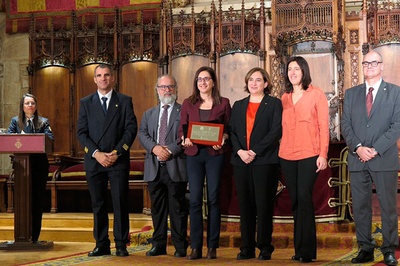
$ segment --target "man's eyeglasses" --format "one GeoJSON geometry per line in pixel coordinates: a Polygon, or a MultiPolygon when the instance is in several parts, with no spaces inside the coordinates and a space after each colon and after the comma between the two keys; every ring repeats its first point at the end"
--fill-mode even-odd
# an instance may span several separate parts
{"type": "Polygon", "coordinates": [[[377,65],[383,62],[377,61],[373,61],[369,62],[367,61],[363,61],[362,63],[363,67],[369,67],[367,66],[376,67],[379,66],[377,65]]]}
{"type": "Polygon", "coordinates": [[[166,91],[168,88],[168,90],[172,90],[175,89],[176,85],[158,85],[157,88],[163,91],[166,91]]]}
{"type": "Polygon", "coordinates": [[[211,77],[198,77],[197,80],[197,82],[203,82],[201,81],[209,82],[211,79],[211,77]]]}
{"type": "Polygon", "coordinates": [[[30,106],[34,106],[37,104],[34,102],[25,102],[24,105],[27,106],[32,105],[30,106]]]}

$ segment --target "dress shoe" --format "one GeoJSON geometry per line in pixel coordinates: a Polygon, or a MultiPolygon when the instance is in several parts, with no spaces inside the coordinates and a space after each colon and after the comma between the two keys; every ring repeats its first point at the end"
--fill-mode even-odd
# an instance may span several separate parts
{"type": "Polygon", "coordinates": [[[111,253],[110,248],[105,248],[95,247],[93,251],[89,252],[88,255],[89,257],[93,256],[97,256],[110,255],[111,253]]]}
{"type": "Polygon", "coordinates": [[[261,251],[259,255],[258,260],[271,260],[271,253],[268,251],[261,251]]]}
{"type": "Polygon", "coordinates": [[[300,257],[299,260],[300,263],[308,263],[312,262],[312,259],[300,257]]]}
{"type": "Polygon", "coordinates": [[[201,259],[202,257],[202,250],[200,249],[192,249],[191,254],[186,258],[189,260],[194,260],[201,259]]]}
{"type": "Polygon", "coordinates": [[[255,258],[255,253],[254,251],[252,252],[244,250],[242,250],[237,256],[237,260],[246,260],[250,259],[255,258]]]}
{"type": "Polygon", "coordinates": [[[208,248],[207,257],[207,259],[216,259],[217,257],[216,252],[216,248],[208,248]]]}
{"type": "Polygon", "coordinates": [[[174,257],[179,257],[177,258],[182,257],[186,257],[187,255],[187,254],[186,250],[180,249],[178,250],[176,250],[174,254],[174,257]]]}
{"type": "Polygon", "coordinates": [[[369,252],[362,250],[361,250],[356,257],[351,260],[352,263],[364,263],[369,262],[374,260],[374,256],[373,252],[369,252]]]}
{"type": "Polygon", "coordinates": [[[161,248],[155,247],[153,246],[150,250],[146,252],[146,256],[154,256],[165,255],[167,254],[166,249],[167,248],[161,248]]]}
{"type": "Polygon", "coordinates": [[[384,254],[384,263],[387,265],[397,265],[398,263],[398,262],[392,251],[390,251],[384,254]]]}
{"type": "Polygon", "coordinates": [[[116,256],[122,257],[127,256],[129,256],[129,254],[126,248],[127,247],[118,247],[120,248],[116,248],[116,256]]]}
{"type": "Polygon", "coordinates": [[[312,262],[312,259],[301,257],[299,257],[295,255],[290,259],[298,261],[301,263],[308,263],[312,262]]]}

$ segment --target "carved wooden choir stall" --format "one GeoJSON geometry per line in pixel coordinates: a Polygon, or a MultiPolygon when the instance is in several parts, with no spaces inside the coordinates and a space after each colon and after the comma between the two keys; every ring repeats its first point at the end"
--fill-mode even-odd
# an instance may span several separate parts
{"type": "MultiPolygon", "coordinates": [[[[94,67],[99,63],[111,64],[115,72],[115,89],[122,93],[132,96],[135,112],[139,122],[145,110],[157,104],[155,84],[158,75],[166,73],[172,74],[178,81],[178,102],[191,95],[194,73],[200,66],[207,65],[215,69],[222,95],[230,99],[231,103],[248,95],[244,91],[244,74],[255,65],[265,68],[270,74],[273,85],[272,96],[280,97],[283,92],[284,64],[291,55],[302,55],[309,63],[314,84],[323,89],[329,101],[331,145],[331,167],[323,173],[315,191],[317,216],[320,221],[344,219],[346,213],[351,207],[344,147],[340,135],[341,106],[345,89],[362,82],[362,54],[373,48],[381,52],[391,67],[385,74],[385,80],[395,83],[400,63],[393,59],[400,51],[399,39],[400,9],[398,2],[384,1],[356,1],[349,5],[346,1],[304,0],[284,0],[260,1],[250,6],[243,1],[234,7],[223,5],[222,1],[212,0],[205,10],[198,10],[193,3],[181,9],[173,8],[171,1],[162,1],[159,10],[133,10],[117,8],[112,12],[104,13],[74,11],[66,18],[32,16],[30,27],[30,63],[28,69],[30,80],[30,91],[38,97],[41,113],[50,119],[56,140],[52,157],[54,163],[59,158],[81,158],[83,153],[76,135],[76,129],[79,99],[95,91],[96,87],[93,81],[94,67]]],[[[237,217],[238,211],[232,174],[228,160],[221,197],[223,216],[237,217]]],[[[282,179],[282,190],[278,195],[275,219],[280,220],[292,219],[286,203],[287,197],[282,179]]],[[[132,158],[144,158],[144,151],[136,138],[131,151],[132,158]]],[[[59,174],[54,178],[55,183],[63,173],[61,168],[59,174]]]]}

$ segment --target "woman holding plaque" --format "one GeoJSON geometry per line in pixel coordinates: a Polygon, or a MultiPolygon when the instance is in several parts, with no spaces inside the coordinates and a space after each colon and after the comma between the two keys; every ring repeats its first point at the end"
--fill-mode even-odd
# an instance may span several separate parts
{"type": "Polygon", "coordinates": [[[278,155],[279,143],[282,133],[281,119],[282,115],[282,102],[277,98],[269,96],[272,87],[268,73],[264,69],[256,67],[250,70],[245,77],[245,91],[251,95],[234,103],[230,123],[230,134],[232,145],[231,163],[233,167],[239,206],[240,216],[241,243],[240,252],[237,256],[238,260],[254,259],[256,246],[260,251],[258,260],[270,260],[275,247],[272,245],[273,219],[274,202],[278,183],[278,170],[279,160],[278,155]]]}
{"type": "MultiPolygon", "coordinates": [[[[46,184],[49,170],[49,164],[46,153],[41,154],[31,154],[32,176],[32,242],[37,244],[40,235],[43,209],[43,197],[45,193],[46,184]]],[[[19,115],[12,118],[7,133],[17,133],[24,134],[45,133],[53,142],[54,140],[53,134],[48,119],[38,115],[37,104],[37,100],[35,96],[31,94],[26,94],[21,97],[19,115]]]]}
{"type": "Polygon", "coordinates": [[[185,148],[185,153],[187,157],[188,180],[189,184],[190,198],[189,215],[190,213],[190,231],[191,253],[186,259],[193,260],[202,258],[203,234],[203,213],[202,211],[204,182],[206,177],[207,205],[208,210],[207,225],[207,248],[208,246],[207,259],[216,259],[216,250],[219,246],[221,215],[220,216],[219,196],[221,175],[224,162],[224,154],[228,148],[225,142],[228,137],[227,130],[231,112],[231,107],[228,99],[221,96],[219,90],[215,71],[209,67],[202,67],[197,70],[194,78],[192,95],[183,101],[180,120],[180,128],[182,136],[182,144],[185,148]],[[218,126],[223,125],[223,134],[220,143],[205,144],[188,136],[188,132],[194,128],[189,128],[189,122],[205,122],[212,127],[214,124],[218,126]]]}

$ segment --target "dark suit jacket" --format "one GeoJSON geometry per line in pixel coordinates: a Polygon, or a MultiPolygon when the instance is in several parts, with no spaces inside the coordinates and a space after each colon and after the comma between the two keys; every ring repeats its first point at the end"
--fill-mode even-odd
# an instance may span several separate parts
{"type": "MultiPolygon", "coordinates": [[[[224,124],[224,133],[228,133],[228,127],[229,121],[231,114],[231,107],[229,101],[229,99],[222,97],[220,105],[214,105],[211,110],[209,120],[220,124],[224,124]]],[[[195,104],[191,104],[188,99],[185,99],[182,105],[182,108],[180,120],[180,136],[184,135],[183,134],[183,128],[189,124],[189,121],[200,122],[207,122],[205,121],[200,121],[200,108],[201,102],[196,102],[195,104]]],[[[211,147],[207,147],[207,150],[210,155],[216,155],[224,153],[228,150],[228,145],[224,145],[220,150],[216,151],[211,147]]],[[[185,149],[185,154],[192,156],[196,155],[199,148],[197,144],[192,144],[194,145],[185,149]]]]}
{"type": "MultiPolygon", "coordinates": [[[[37,128],[35,128],[35,132],[33,133],[44,133],[53,141],[54,141],[54,137],[51,129],[50,126],[48,119],[40,116],[38,118],[39,123],[39,127],[37,128]]],[[[18,125],[18,120],[19,120],[18,116],[12,118],[7,132],[10,133],[21,133],[22,131],[27,132],[27,128],[25,126],[25,128],[21,130],[18,125]]]]}
{"type": "Polygon", "coordinates": [[[247,107],[249,102],[250,96],[235,102],[232,109],[232,114],[230,122],[230,136],[232,144],[231,164],[239,166],[245,166],[246,164],[242,161],[237,153],[241,149],[247,150],[246,138],[250,137],[250,149],[254,151],[257,155],[252,164],[256,165],[265,164],[275,164],[279,163],[278,153],[279,147],[279,141],[282,135],[282,104],[280,99],[266,95],[265,95],[261,102],[257,111],[251,136],[246,136],[246,115],[247,107]]]}
{"type": "MultiPolygon", "coordinates": [[[[147,110],[143,115],[140,126],[138,135],[140,143],[146,150],[144,174],[144,181],[153,181],[157,176],[159,167],[159,163],[156,156],[152,153],[152,149],[157,145],[158,128],[160,112],[160,105],[147,110]]],[[[186,157],[183,153],[182,145],[181,147],[180,142],[179,133],[178,135],[181,104],[175,103],[170,115],[168,124],[166,140],[166,145],[172,153],[171,157],[166,163],[169,175],[174,182],[187,182],[186,163],[186,157]]]]}
{"type": "Polygon", "coordinates": [[[366,84],[356,86],[347,90],[345,96],[341,125],[342,134],[349,148],[348,162],[350,171],[362,171],[366,165],[373,171],[397,171],[399,167],[398,149],[396,144],[400,134],[400,87],[386,82],[382,81],[372,107],[370,117],[368,117],[366,110],[366,84]],[[378,154],[376,157],[366,163],[361,162],[358,157],[354,152],[356,145],[360,143],[364,146],[374,147],[378,154]]]}
{"type": "MultiPolygon", "coordinates": [[[[49,165],[47,157],[47,154],[43,153],[44,154],[33,154],[31,155],[33,171],[35,173],[40,173],[39,177],[47,179],[49,169],[49,165]]],[[[39,124],[38,128],[35,128],[35,133],[43,133],[47,135],[54,142],[54,136],[50,127],[48,119],[40,116],[38,118],[39,124]]],[[[20,129],[18,125],[18,120],[19,120],[18,116],[12,118],[7,133],[21,133],[22,131],[26,132],[28,131],[26,127],[24,129],[20,129]]]]}
{"type": "Polygon", "coordinates": [[[81,99],[77,128],[78,137],[80,142],[84,147],[85,156],[84,161],[85,170],[90,171],[111,171],[116,170],[129,169],[130,155],[129,151],[137,133],[137,123],[133,109],[132,98],[128,96],[113,91],[106,117],[104,115],[97,91],[96,92],[81,99]],[[97,149],[102,152],[110,152],[116,149],[119,157],[117,161],[112,167],[106,168],[102,167],[91,154],[97,149]]]}

